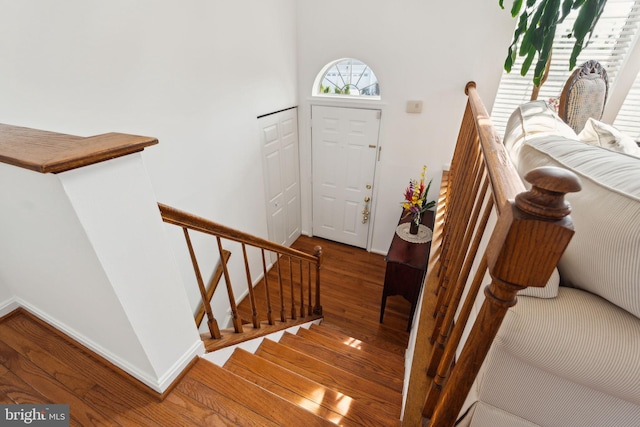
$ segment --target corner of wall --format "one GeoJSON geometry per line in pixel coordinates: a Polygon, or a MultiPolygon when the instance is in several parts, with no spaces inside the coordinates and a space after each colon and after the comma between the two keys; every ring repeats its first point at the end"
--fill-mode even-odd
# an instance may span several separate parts
{"type": "Polygon", "coordinates": [[[10,296],[7,300],[0,302],[0,318],[1,318],[9,314],[20,307],[20,306],[16,300],[15,296],[10,296]]]}

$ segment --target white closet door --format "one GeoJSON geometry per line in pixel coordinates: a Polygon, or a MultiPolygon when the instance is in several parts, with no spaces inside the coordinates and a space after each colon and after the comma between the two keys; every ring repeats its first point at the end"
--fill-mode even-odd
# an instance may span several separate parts
{"type": "Polygon", "coordinates": [[[267,207],[269,240],[289,246],[301,235],[301,213],[299,171],[298,138],[297,121],[297,107],[258,118],[263,156],[264,179],[267,207]]]}

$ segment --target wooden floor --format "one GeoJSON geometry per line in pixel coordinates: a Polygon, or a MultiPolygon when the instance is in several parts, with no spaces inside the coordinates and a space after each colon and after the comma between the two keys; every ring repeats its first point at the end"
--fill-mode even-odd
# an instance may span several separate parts
{"type": "MultiPolygon", "coordinates": [[[[202,385],[195,376],[186,375],[164,401],[133,385],[124,375],[114,372],[106,362],[55,333],[46,325],[21,310],[3,318],[0,324],[0,404],[15,403],[68,403],[71,407],[71,425],[142,425],[167,426],[190,425],[246,425],[233,412],[233,402],[225,402],[210,395],[211,390],[202,385]]],[[[378,322],[385,266],[383,257],[358,249],[322,240],[302,237],[294,244],[296,248],[310,252],[315,245],[323,246],[324,260],[322,275],[322,304],[325,318],[323,323],[354,338],[371,343],[402,355],[408,339],[406,329],[410,304],[400,297],[390,297],[387,302],[384,325],[378,322]]]]}
{"type": "Polygon", "coordinates": [[[382,255],[370,253],[364,250],[322,239],[301,236],[294,244],[294,248],[311,253],[315,245],[320,245],[323,250],[323,261],[321,273],[322,287],[322,304],[325,324],[343,330],[347,335],[385,347],[390,347],[403,355],[408,342],[407,326],[411,304],[401,296],[389,296],[387,300],[383,324],[379,324],[380,308],[386,264],[382,255]]]}

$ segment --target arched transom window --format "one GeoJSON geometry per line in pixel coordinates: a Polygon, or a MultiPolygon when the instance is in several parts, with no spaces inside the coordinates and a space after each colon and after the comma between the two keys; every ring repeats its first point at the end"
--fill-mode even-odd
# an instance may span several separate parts
{"type": "Polygon", "coordinates": [[[316,80],[314,91],[314,95],[332,95],[370,97],[380,97],[380,88],[376,77],[372,69],[367,65],[361,61],[351,58],[337,60],[328,64],[323,69],[316,80]]]}

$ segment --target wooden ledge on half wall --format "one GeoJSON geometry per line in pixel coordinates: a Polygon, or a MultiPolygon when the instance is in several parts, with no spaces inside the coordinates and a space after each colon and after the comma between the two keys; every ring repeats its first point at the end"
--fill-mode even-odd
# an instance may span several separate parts
{"type": "Polygon", "coordinates": [[[5,163],[43,173],[59,173],[141,151],[148,146],[158,144],[157,138],[116,133],[110,133],[88,137],[82,137],[4,124],[0,124],[0,162],[5,163]]]}

